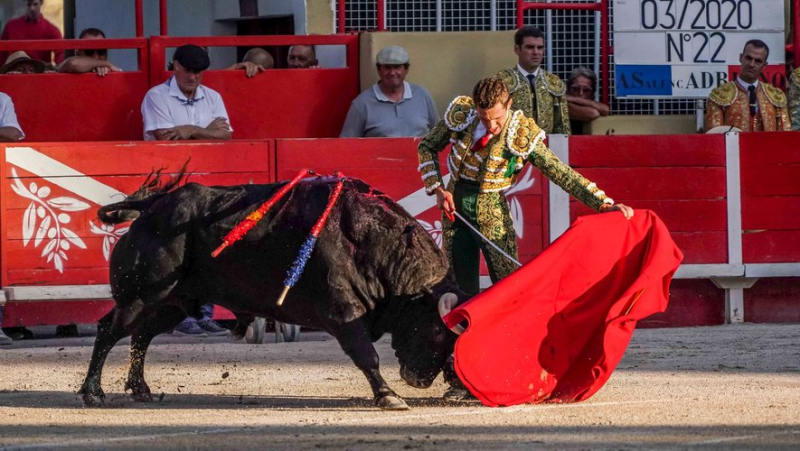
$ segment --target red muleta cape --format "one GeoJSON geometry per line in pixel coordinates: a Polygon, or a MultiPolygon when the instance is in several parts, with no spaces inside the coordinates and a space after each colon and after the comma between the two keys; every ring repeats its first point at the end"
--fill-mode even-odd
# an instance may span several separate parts
{"type": "Polygon", "coordinates": [[[457,374],[472,393],[488,406],[507,406],[524,403],[575,402],[588,399],[604,385],[623,356],[638,320],[666,309],[670,282],[683,257],[662,221],[650,210],[637,210],[629,222],[619,212],[581,217],[539,256],[490,288],[454,310],[444,318],[449,328],[466,319],[470,325],[457,341],[454,354],[457,374]]]}

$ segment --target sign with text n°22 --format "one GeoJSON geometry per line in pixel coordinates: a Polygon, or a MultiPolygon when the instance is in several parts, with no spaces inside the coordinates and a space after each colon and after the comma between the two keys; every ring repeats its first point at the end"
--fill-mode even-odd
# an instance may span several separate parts
{"type": "MultiPolygon", "coordinates": [[[[728,80],[732,73],[738,72],[740,55],[747,40],[759,39],[765,42],[771,50],[768,59],[770,70],[766,74],[784,73],[784,0],[614,0],[614,45],[616,96],[631,98],[683,98],[706,97],[713,88],[728,80]]],[[[764,80],[774,84],[775,80],[764,80]]]]}

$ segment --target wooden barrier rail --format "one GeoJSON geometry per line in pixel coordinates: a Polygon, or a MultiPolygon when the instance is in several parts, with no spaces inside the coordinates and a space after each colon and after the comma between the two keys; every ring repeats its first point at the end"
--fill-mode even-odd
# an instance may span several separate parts
{"type": "MultiPolygon", "coordinates": [[[[441,241],[441,223],[432,198],[424,193],[416,168],[416,139],[282,139],[274,140],[217,142],[53,143],[2,146],[0,205],[0,275],[7,310],[3,326],[93,322],[109,308],[107,254],[126,226],[104,227],[94,218],[97,207],[120,199],[137,188],[153,167],[179,168],[191,155],[191,181],[207,184],[267,183],[293,176],[299,168],[309,167],[321,173],[340,172],[366,180],[397,200],[437,239],[441,241]]],[[[648,321],[649,325],[696,325],[743,321],[800,321],[800,248],[797,244],[800,227],[796,214],[800,193],[793,181],[800,177],[800,135],[788,133],[713,136],[627,137],[550,137],[550,147],[618,200],[636,207],[653,209],[663,218],[687,256],[672,287],[672,301],[667,312],[648,321]],[[763,154],[763,142],[769,143],[769,154],[763,154]]],[[[576,216],[590,211],[568,199],[560,189],[543,184],[539,172],[526,168],[518,184],[507,193],[517,225],[522,260],[529,260],[556,238],[576,216]]]]}

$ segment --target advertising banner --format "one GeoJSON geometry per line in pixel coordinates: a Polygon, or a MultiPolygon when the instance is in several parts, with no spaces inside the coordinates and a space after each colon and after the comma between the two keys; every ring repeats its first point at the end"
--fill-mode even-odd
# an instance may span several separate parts
{"type": "Polygon", "coordinates": [[[706,97],[712,89],[721,83],[735,78],[740,66],[739,57],[747,40],[756,39],[764,41],[771,50],[762,80],[781,87],[785,86],[784,23],[784,5],[782,0],[614,0],[614,49],[616,96],[632,98],[683,98],[706,97]]]}

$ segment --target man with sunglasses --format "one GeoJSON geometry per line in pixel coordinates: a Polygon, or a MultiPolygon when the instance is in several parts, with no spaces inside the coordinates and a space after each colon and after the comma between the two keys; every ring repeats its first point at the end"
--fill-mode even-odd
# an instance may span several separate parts
{"type": "MultiPolygon", "coordinates": [[[[107,49],[80,49],[76,51],[76,55],[65,60],[58,66],[58,73],[72,73],[79,74],[91,72],[95,72],[98,76],[104,76],[111,72],[119,72],[122,70],[107,60],[107,49]]],[[[95,28],[87,28],[80,33],[79,39],[105,39],[106,37],[102,30],[95,28]]]]}
{"type": "Polygon", "coordinates": [[[610,111],[608,106],[602,103],[595,101],[595,97],[597,82],[597,77],[593,71],[585,67],[577,67],[571,73],[568,79],[567,86],[567,99],[571,128],[573,134],[583,134],[583,127],[584,123],[590,122],[602,116],[608,116],[610,111]]]}
{"type": "Polygon", "coordinates": [[[566,87],[563,81],[556,75],[545,70],[542,65],[545,54],[545,35],[540,29],[532,26],[525,26],[516,32],[514,38],[514,51],[518,58],[518,64],[514,67],[504,70],[497,74],[506,84],[513,100],[513,109],[522,111],[526,117],[534,119],[538,126],[548,134],[571,134],[571,130],[567,102],[565,98],[566,87]]]}

